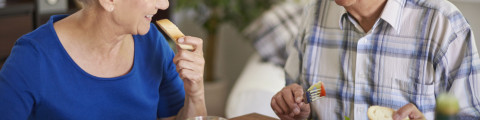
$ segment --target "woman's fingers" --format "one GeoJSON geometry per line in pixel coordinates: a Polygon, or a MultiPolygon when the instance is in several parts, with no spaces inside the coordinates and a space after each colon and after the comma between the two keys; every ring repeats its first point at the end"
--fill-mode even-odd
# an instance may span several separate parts
{"type": "Polygon", "coordinates": [[[203,51],[202,46],[203,48],[203,42],[201,39],[194,37],[187,36],[178,39],[178,44],[191,45],[195,48],[192,51],[181,49],[179,45],[176,45],[177,49],[177,53],[173,59],[173,63],[176,65],[176,69],[178,73],[180,78],[184,81],[184,87],[187,95],[191,97],[199,96],[203,96],[203,80],[204,66],[205,62],[203,56],[203,51]]]}
{"type": "MultiPolygon", "coordinates": [[[[191,51],[179,49],[178,53],[176,55],[173,60],[175,64],[180,60],[185,60],[200,63],[198,64],[203,64],[204,62],[204,60],[203,55],[201,55],[197,53],[191,51]]],[[[177,48],[179,48],[178,46],[177,44],[177,48]]]]}
{"type": "Polygon", "coordinates": [[[180,69],[179,71],[179,75],[181,79],[185,81],[186,80],[187,80],[193,84],[195,84],[201,82],[203,78],[203,74],[198,74],[200,73],[189,69],[180,69]]]}
{"type": "Polygon", "coordinates": [[[188,69],[193,71],[202,72],[201,70],[203,69],[203,66],[199,65],[196,63],[188,61],[182,60],[178,62],[177,65],[177,71],[178,71],[182,69],[188,69]]]}
{"type": "Polygon", "coordinates": [[[203,55],[203,40],[199,38],[190,36],[184,36],[186,37],[182,37],[178,39],[178,43],[181,44],[183,44],[192,45],[194,48],[193,52],[200,53],[203,55]]]}
{"type": "MultiPolygon", "coordinates": [[[[173,61],[177,68],[177,72],[182,75],[183,75],[179,70],[186,69],[194,71],[199,72],[199,74],[203,74],[204,66],[205,62],[203,56],[198,53],[196,53],[191,51],[180,49],[176,49],[179,50],[175,57],[174,57],[173,61]]],[[[177,48],[179,48],[178,46],[177,44],[177,48]]],[[[186,78],[188,78],[187,76],[186,78]]]]}

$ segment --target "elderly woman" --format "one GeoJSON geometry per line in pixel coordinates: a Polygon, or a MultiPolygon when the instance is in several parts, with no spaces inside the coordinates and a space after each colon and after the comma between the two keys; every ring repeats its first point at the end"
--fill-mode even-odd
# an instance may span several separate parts
{"type": "Polygon", "coordinates": [[[183,44],[189,44],[195,47],[194,51],[182,50],[177,46],[178,54],[174,54],[164,38],[150,21],[158,9],[168,9],[168,0],[81,0],[84,6],[81,10],[69,16],[63,15],[52,16],[48,22],[34,31],[18,39],[7,61],[0,72],[0,113],[1,119],[17,120],[28,119],[61,119],[76,120],[111,119],[129,119],[149,120],[156,119],[183,119],[196,116],[206,115],[203,80],[203,73],[204,63],[201,39],[187,36],[177,40],[183,44]]]}

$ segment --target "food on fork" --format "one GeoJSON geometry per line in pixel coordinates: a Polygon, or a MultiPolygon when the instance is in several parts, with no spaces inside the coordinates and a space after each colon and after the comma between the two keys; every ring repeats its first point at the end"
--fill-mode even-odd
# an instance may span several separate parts
{"type": "Polygon", "coordinates": [[[156,21],[157,25],[159,25],[164,32],[182,49],[191,50],[192,50],[195,48],[191,45],[179,44],[177,40],[180,38],[185,36],[178,28],[178,27],[169,20],[167,19],[164,19],[156,21]]]}
{"type": "Polygon", "coordinates": [[[326,96],[326,93],[323,82],[322,83],[321,81],[313,85],[308,89],[307,90],[305,94],[306,100],[305,102],[310,103],[313,101],[320,99],[322,97],[326,96]]]}

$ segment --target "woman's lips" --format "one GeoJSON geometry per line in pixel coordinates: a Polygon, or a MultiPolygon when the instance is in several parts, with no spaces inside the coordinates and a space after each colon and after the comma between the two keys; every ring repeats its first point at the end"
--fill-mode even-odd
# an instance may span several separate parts
{"type": "Polygon", "coordinates": [[[145,18],[150,21],[152,20],[153,15],[146,15],[145,18]]]}

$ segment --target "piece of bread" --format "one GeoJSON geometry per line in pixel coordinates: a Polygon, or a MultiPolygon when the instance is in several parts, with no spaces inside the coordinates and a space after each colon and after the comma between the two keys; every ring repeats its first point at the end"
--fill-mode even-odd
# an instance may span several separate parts
{"type": "MultiPolygon", "coordinates": [[[[394,109],[386,107],[378,106],[372,106],[368,108],[367,114],[370,120],[393,120],[393,115],[395,111],[394,109]]],[[[404,119],[404,120],[408,120],[408,117],[404,119]]]]}
{"type": "Polygon", "coordinates": [[[167,19],[164,19],[156,21],[157,25],[159,25],[164,32],[178,45],[179,45],[180,48],[188,50],[192,50],[195,48],[192,45],[178,44],[177,40],[180,38],[185,36],[178,28],[178,27],[169,20],[167,19]]]}

